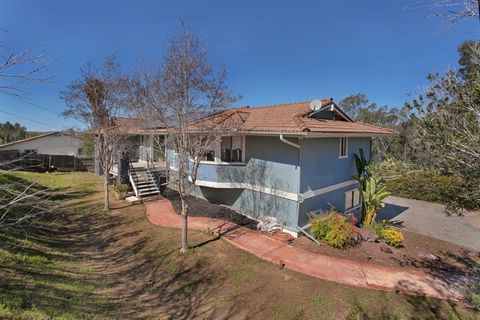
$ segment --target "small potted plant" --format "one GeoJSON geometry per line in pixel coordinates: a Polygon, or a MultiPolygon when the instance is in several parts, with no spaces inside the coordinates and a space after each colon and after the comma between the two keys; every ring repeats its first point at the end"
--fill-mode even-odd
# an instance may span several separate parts
{"type": "Polygon", "coordinates": [[[115,198],[118,200],[122,200],[126,198],[128,189],[128,185],[126,184],[116,184],[114,187],[115,194],[115,198]]]}

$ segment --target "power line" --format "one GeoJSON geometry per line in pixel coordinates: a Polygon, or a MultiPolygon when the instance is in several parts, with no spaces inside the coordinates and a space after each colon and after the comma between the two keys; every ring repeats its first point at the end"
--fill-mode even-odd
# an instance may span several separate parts
{"type": "Polygon", "coordinates": [[[19,97],[14,97],[17,99],[21,101],[36,107],[50,112],[55,114],[59,116],[62,116],[61,113],[55,111],[51,109],[37,104],[29,101],[23,98],[19,97]]]}
{"type": "Polygon", "coordinates": [[[3,110],[0,109],[0,112],[7,114],[24,119],[28,121],[29,121],[46,126],[54,129],[57,130],[57,128],[45,123],[35,120],[29,118],[16,114],[3,110]]]}

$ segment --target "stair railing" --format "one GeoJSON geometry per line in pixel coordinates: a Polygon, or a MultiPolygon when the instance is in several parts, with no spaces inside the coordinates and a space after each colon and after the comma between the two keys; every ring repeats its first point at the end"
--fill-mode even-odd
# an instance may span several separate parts
{"type": "Polygon", "coordinates": [[[129,161],[129,179],[135,194],[138,198],[140,197],[139,192],[137,186],[138,181],[138,177],[136,174],[135,169],[131,161],[129,161]]]}

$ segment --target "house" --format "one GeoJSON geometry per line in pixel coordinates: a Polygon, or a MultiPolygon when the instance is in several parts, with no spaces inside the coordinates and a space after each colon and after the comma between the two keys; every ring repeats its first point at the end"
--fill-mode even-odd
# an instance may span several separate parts
{"type": "MultiPolygon", "coordinates": [[[[199,165],[195,182],[197,187],[195,195],[211,202],[223,204],[256,220],[266,216],[275,216],[284,226],[284,230],[295,234],[310,221],[307,213],[321,209],[326,210],[332,208],[345,213],[358,213],[360,208],[360,195],[357,182],[353,178],[355,171],[354,156],[361,148],[366,155],[370,154],[373,138],[393,134],[392,130],[354,121],[330,99],[316,100],[256,107],[244,107],[232,109],[195,121],[196,125],[206,122],[212,122],[212,118],[221,119],[230,129],[205,156],[199,165]]],[[[156,194],[161,190],[154,186],[155,182],[153,175],[168,169],[172,178],[178,170],[178,155],[164,144],[167,129],[151,125],[146,126],[131,119],[117,119],[117,125],[128,129],[130,154],[134,163],[130,175],[130,180],[137,196],[156,194]]],[[[117,168],[113,168],[112,175],[118,174],[117,168]]]]}
{"type": "MultiPolygon", "coordinates": [[[[362,148],[367,156],[372,148],[372,138],[393,134],[392,130],[354,121],[334,103],[332,99],[324,99],[259,107],[243,107],[224,111],[220,115],[235,125],[235,131],[220,139],[216,146],[199,165],[196,182],[198,187],[196,195],[213,202],[228,206],[243,214],[257,219],[266,216],[275,216],[284,226],[284,230],[296,234],[299,228],[308,224],[308,213],[315,210],[332,208],[345,213],[358,211],[360,207],[360,196],[357,182],[352,178],[355,173],[353,156],[362,148]]],[[[174,151],[166,149],[166,162],[173,174],[176,170],[177,156],[174,151]]]]}
{"type": "Polygon", "coordinates": [[[36,136],[0,145],[0,152],[5,151],[17,151],[20,153],[32,153],[54,155],[68,155],[80,158],[85,157],[85,153],[83,147],[83,142],[81,138],[66,132],[57,132],[51,132],[36,136]]]}

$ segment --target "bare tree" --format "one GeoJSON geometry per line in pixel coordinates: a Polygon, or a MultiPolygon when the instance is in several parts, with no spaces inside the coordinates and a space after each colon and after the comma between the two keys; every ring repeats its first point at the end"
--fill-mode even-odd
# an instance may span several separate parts
{"type": "Polygon", "coordinates": [[[137,78],[135,82],[135,89],[136,105],[140,107],[139,115],[145,119],[159,123],[166,128],[166,146],[171,151],[167,158],[167,163],[176,169],[170,174],[170,183],[177,191],[181,200],[182,232],[182,253],[188,253],[187,229],[188,225],[188,207],[187,198],[196,188],[197,171],[201,160],[212,156],[214,146],[219,140],[221,136],[234,129],[235,124],[233,110],[231,114],[217,113],[226,109],[238,98],[230,93],[225,83],[226,72],[223,67],[216,75],[207,59],[206,51],[199,36],[191,32],[186,24],[182,22],[182,30],[180,34],[170,40],[162,67],[158,71],[144,70],[137,78]]]}
{"type": "Polygon", "coordinates": [[[434,17],[438,17],[445,21],[448,28],[459,23],[474,19],[479,19],[480,0],[421,0],[419,1],[413,2],[405,7],[407,9],[429,9],[434,17]]]}
{"type": "Polygon", "coordinates": [[[125,138],[125,132],[115,124],[115,119],[126,115],[126,104],[128,93],[128,79],[121,73],[119,65],[115,61],[115,57],[111,56],[106,59],[101,70],[95,70],[91,64],[87,64],[82,70],[80,79],[73,82],[67,86],[67,90],[61,92],[60,96],[65,102],[68,108],[64,111],[63,115],[67,117],[72,117],[82,122],[86,127],[86,133],[92,136],[94,143],[94,150],[96,158],[99,162],[103,173],[104,183],[104,209],[109,211],[109,175],[122,142],[125,138]]]}
{"type": "Polygon", "coordinates": [[[9,171],[0,171],[0,227],[4,228],[9,227],[18,226],[27,221],[35,217],[51,211],[54,206],[50,199],[59,193],[39,185],[36,183],[12,176],[9,171]]]}
{"type": "MultiPolygon", "coordinates": [[[[8,171],[0,170],[0,227],[18,226],[34,217],[45,213],[51,210],[52,204],[49,200],[54,195],[54,191],[46,188],[40,188],[36,183],[27,181],[10,175],[8,171]]],[[[16,50],[9,48],[5,40],[0,40],[0,94],[4,94],[16,97],[22,97],[28,93],[22,87],[26,84],[32,82],[43,82],[52,77],[45,72],[51,62],[43,51],[38,51],[38,47],[33,46],[21,48],[16,50]]],[[[9,161],[2,163],[4,168],[9,166],[20,158],[13,161],[9,161]]],[[[3,35],[6,30],[0,29],[3,35]]]]}
{"type": "Polygon", "coordinates": [[[16,97],[21,97],[27,94],[27,92],[21,88],[24,84],[32,82],[45,82],[53,76],[46,73],[47,67],[51,62],[44,51],[39,50],[39,46],[29,46],[17,50],[13,49],[10,49],[5,41],[0,40],[0,92],[6,94],[16,97]]]}

